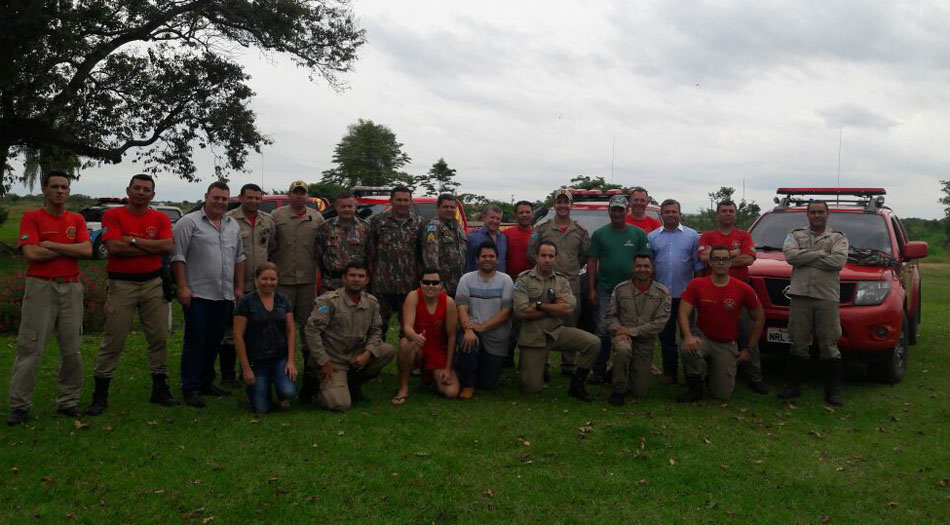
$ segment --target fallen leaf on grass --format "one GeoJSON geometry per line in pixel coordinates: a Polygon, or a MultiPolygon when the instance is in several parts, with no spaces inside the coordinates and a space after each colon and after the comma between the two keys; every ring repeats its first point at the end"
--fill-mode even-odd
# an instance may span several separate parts
{"type": "Polygon", "coordinates": [[[113,426],[109,425],[102,428],[102,429],[104,432],[108,432],[113,430],[113,426]]]}
{"type": "Polygon", "coordinates": [[[152,421],[147,421],[147,423],[146,424],[150,426],[154,426],[158,425],[158,422],[154,420],[150,420],[152,421]]]}
{"type": "Polygon", "coordinates": [[[526,439],[526,438],[519,436],[518,439],[524,446],[529,446],[531,445],[531,441],[526,439]]]}
{"type": "Polygon", "coordinates": [[[649,483],[650,482],[646,479],[641,479],[636,482],[640,485],[645,485],[649,483]]]}
{"type": "Polygon", "coordinates": [[[210,516],[203,519],[202,520],[202,524],[206,524],[216,519],[215,518],[214,516],[210,516]]]}
{"type": "Polygon", "coordinates": [[[418,451],[414,453],[416,454],[415,455],[419,457],[426,457],[430,456],[430,454],[426,452],[422,451],[418,451]]]}
{"type": "Polygon", "coordinates": [[[268,483],[272,483],[275,482],[279,480],[279,477],[275,476],[268,478],[268,483]]]}
{"type": "Polygon", "coordinates": [[[316,443],[312,443],[311,446],[311,448],[318,448],[318,444],[316,443]]]}
{"type": "Polygon", "coordinates": [[[74,427],[75,429],[80,430],[84,430],[90,428],[90,424],[82,422],[82,421],[77,419],[73,421],[74,427]]]}
{"type": "MultiPolygon", "coordinates": [[[[824,409],[830,413],[835,413],[836,411],[837,410],[833,407],[825,405],[824,408],[824,409]]],[[[829,519],[830,521],[830,518],[829,519]]]]}
{"type": "Polygon", "coordinates": [[[844,471],[844,468],[842,467],[838,467],[834,470],[836,470],[836,472],[840,472],[844,471]]]}
{"type": "Polygon", "coordinates": [[[947,487],[949,484],[950,486],[950,478],[941,478],[939,481],[939,485],[942,487],[947,487]]]}
{"type": "Polygon", "coordinates": [[[724,471],[728,471],[730,468],[730,466],[725,464],[721,464],[720,467],[720,469],[724,471]]]}
{"type": "Polygon", "coordinates": [[[809,430],[809,434],[815,437],[820,439],[822,437],[820,433],[821,432],[819,432],[815,430],[811,430],[810,432],[809,430]]]}
{"type": "Polygon", "coordinates": [[[670,458],[669,461],[669,465],[674,466],[675,464],[675,460],[672,458],[670,458]]]}
{"type": "Polygon", "coordinates": [[[339,430],[337,433],[338,436],[342,436],[345,435],[345,431],[343,430],[339,430]]]}
{"type": "Polygon", "coordinates": [[[259,423],[259,420],[255,419],[252,419],[248,422],[251,424],[255,424],[259,423]]]}
{"type": "Polygon", "coordinates": [[[703,441],[706,445],[711,444],[711,440],[705,437],[704,436],[703,441]]]}
{"type": "Polygon", "coordinates": [[[69,512],[65,514],[65,517],[68,519],[76,519],[77,517],[76,513],[74,512],[69,512]]]}
{"type": "Polygon", "coordinates": [[[491,489],[487,489],[483,492],[483,496],[490,498],[492,498],[495,496],[492,490],[491,489]]]}
{"type": "Polygon", "coordinates": [[[14,474],[18,474],[19,473],[19,469],[17,466],[13,466],[10,470],[10,472],[14,474]]]}
{"type": "Polygon", "coordinates": [[[897,416],[891,415],[890,418],[891,421],[894,422],[900,422],[900,420],[897,416]]]}
{"type": "Polygon", "coordinates": [[[53,483],[55,479],[51,476],[46,476],[41,479],[41,481],[43,486],[46,487],[53,483]]]}
{"type": "Polygon", "coordinates": [[[895,508],[899,506],[900,505],[899,502],[895,501],[891,501],[887,503],[886,506],[890,508],[895,508]]]}
{"type": "Polygon", "coordinates": [[[827,523],[831,522],[831,518],[829,515],[825,515],[820,518],[820,522],[823,523],[827,523]]]}
{"type": "Polygon", "coordinates": [[[787,406],[788,409],[793,410],[797,410],[798,408],[797,406],[791,403],[790,402],[787,406]]]}
{"type": "Polygon", "coordinates": [[[763,463],[763,460],[759,459],[758,460],[754,460],[753,463],[759,465],[763,463]]]}
{"type": "Polygon", "coordinates": [[[292,423],[288,422],[283,422],[279,425],[282,427],[288,427],[292,426],[292,423]]]}

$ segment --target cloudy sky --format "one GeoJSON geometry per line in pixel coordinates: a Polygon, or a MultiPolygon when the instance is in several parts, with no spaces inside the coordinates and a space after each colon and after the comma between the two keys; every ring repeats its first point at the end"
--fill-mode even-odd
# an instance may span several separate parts
{"type": "MultiPolygon", "coordinates": [[[[705,194],[728,185],[766,207],[778,186],[836,186],[839,180],[839,133],[841,186],[885,186],[889,204],[903,216],[942,217],[938,180],[950,178],[950,9],[945,2],[788,1],[721,2],[417,1],[354,0],[354,9],[369,38],[354,72],[344,77],[350,88],[339,94],[320,81],[314,82],[284,59],[250,51],[241,58],[252,77],[259,126],[275,143],[249,159],[250,174],[233,177],[236,183],[264,181],[265,188],[285,188],[293,179],[317,180],[321,171],[332,166],[332,149],[356,119],[369,119],[392,128],[412,160],[408,172],[423,173],[441,156],[456,169],[464,190],[500,199],[540,198],[575,175],[602,176],[624,185],[645,185],[657,199],[677,197],[688,212],[710,204],[705,194]]],[[[128,164],[86,171],[73,191],[99,196],[118,194],[135,168],[128,164]]],[[[169,175],[159,179],[158,198],[195,200],[206,184],[186,184],[169,175]]],[[[210,174],[211,158],[201,158],[198,163],[210,174]]]]}

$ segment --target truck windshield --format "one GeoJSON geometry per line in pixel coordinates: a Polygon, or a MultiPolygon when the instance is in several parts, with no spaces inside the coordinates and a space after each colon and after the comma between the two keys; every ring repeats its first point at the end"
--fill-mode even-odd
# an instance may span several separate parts
{"type": "MultiPolygon", "coordinates": [[[[875,214],[859,213],[838,213],[832,212],[829,218],[828,227],[845,233],[852,248],[879,250],[891,255],[892,250],[888,228],[883,216],[875,214]]],[[[780,250],[788,233],[793,229],[807,227],[808,222],[804,212],[789,211],[785,212],[768,213],[762,216],[749,232],[753,239],[758,250],[763,251],[780,250]]]]}

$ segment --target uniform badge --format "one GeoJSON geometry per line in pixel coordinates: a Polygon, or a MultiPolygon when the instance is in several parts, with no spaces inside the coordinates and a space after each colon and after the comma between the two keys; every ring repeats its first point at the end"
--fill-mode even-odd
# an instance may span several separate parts
{"type": "Polygon", "coordinates": [[[520,281],[516,281],[514,284],[513,288],[516,289],[520,288],[519,287],[520,281]]]}
{"type": "Polygon", "coordinates": [[[427,231],[430,232],[435,232],[436,230],[436,226],[431,224],[427,227],[427,231]]]}
{"type": "Polygon", "coordinates": [[[66,228],[66,235],[68,239],[72,240],[76,239],[76,228],[72,226],[66,228]]]}
{"type": "Polygon", "coordinates": [[[318,307],[318,312],[325,314],[329,313],[330,308],[329,307],[329,306],[325,304],[318,307]]]}
{"type": "Polygon", "coordinates": [[[736,307],[736,302],[733,298],[728,298],[723,301],[723,306],[725,309],[730,311],[735,309],[736,307]]]}
{"type": "Polygon", "coordinates": [[[25,240],[29,238],[28,234],[22,234],[21,236],[21,240],[25,240]]]}
{"type": "Polygon", "coordinates": [[[650,300],[655,303],[659,303],[661,299],[661,297],[659,296],[652,296],[651,295],[650,300]]]}
{"type": "Polygon", "coordinates": [[[427,234],[426,239],[426,243],[431,243],[435,242],[435,233],[431,231],[427,234]]]}
{"type": "Polygon", "coordinates": [[[145,237],[149,238],[150,239],[156,239],[158,234],[157,229],[154,227],[147,227],[145,231],[145,237]]]}

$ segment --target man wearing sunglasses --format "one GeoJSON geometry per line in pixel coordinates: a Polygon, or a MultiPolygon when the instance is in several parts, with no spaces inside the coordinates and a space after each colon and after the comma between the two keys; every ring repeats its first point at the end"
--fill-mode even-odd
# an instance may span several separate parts
{"type": "Polygon", "coordinates": [[[711,395],[718,400],[729,400],[734,389],[737,365],[750,359],[750,348],[756,344],[765,322],[763,309],[753,289],[747,284],[728,275],[732,260],[730,249],[723,244],[710,248],[708,260],[712,271],[709,276],[693,279],[686,287],[681,297],[678,314],[682,338],[680,346],[688,390],[678,398],[676,402],[694,402],[703,399],[702,361],[706,361],[711,395]],[[739,340],[739,327],[740,313],[743,308],[748,310],[753,320],[751,332],[746,340],[739,340]],[[697,313],[696,326],[690,327],[690,317],[695,309],[697,313]]]}

